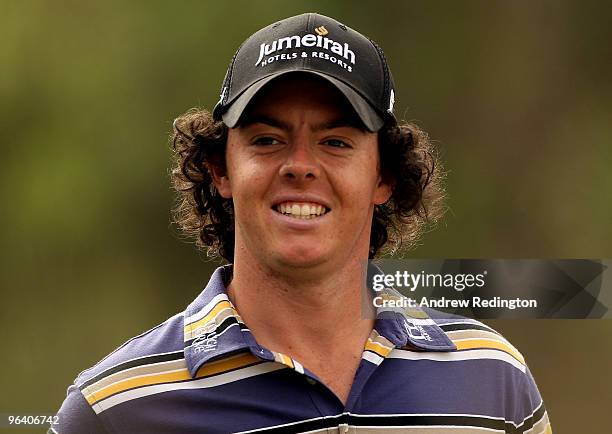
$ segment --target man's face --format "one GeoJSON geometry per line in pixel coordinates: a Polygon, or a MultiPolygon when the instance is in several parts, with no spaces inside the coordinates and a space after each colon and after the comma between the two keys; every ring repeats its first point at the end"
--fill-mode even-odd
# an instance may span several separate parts
{"type": "Polygon", "coordinates": [[[229,130],[226,157],[226,177],[215,180],[221,196],[234,198],[237,255],[244,253],[273,267],[309,268],[326,263],[335,264],[353,258],[367,259],[373,206],[387,201],[391,193],[390,187],[382,182],[379,173],[379,160],[377,134],[362,130],[356,116],[342,95],[328,83],[316,78],[290,75],[274,81],[263,90],[252,103],[239,127],[229,130]]]}

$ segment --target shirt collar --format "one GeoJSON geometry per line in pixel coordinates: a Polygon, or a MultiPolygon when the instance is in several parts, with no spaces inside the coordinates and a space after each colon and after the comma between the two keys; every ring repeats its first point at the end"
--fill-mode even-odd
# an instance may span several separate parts
{"type": "MultiPolygon", "coordinates": [[[[388,339],[397,347],[410,347],[427,351],[451,351],[456,350],[456,346],[446,334],[426,312],[419,307],[376,307],[376,322],[374,328],[382,335],[388,339]]],[[[379,296],[386,299],[401,300],[406,298],[393,288],[385,288],[379,292],[371,289],[374,285],[370,284],[371,297],[379,296]]],[[[367,266],[367,281],[371,283],[376,275],[385,273],[370,260],[367,266]]]]}
{"type": "MultiPolygon", "coordinates": [[[[264,359],[275,360],[270,351],[258,345],[228,297],[226,284],[231,280],[232,264],[216,268],[206,287],[184,312],[184,356],[190,372],[193,378],[201,366],[211,360],[247,350],[264,359]]],[[[378,308],[374,329],[397,347],[408,346],[427,351],[455,351],[455,346],[440,327],[420,308],[378,308]]],[[[402,297],[395,289],[385,289],[384,297],[402,297]]]]}
{"type": "MultiPolygon", "coordinates": [[[[377,316],[374,328],[382,335],[388,339],[397,347],[409,347],[427,351],[451,351],[456,350],[456,346],[446,334],[426,312],[418,307],[395,308],[385,307],[377,308],[377,316]]],[[[402,295],[394,289],[386,289],[382,294],[383,298],[401,299],[402,295]]]]}
{"type": "Polygon", "coordinates": [[[227,355],[244,351],[256,345],[250,333],[243,333],[242,330],[246,327],[232,303],[228,298],[226,284],[231,280],[232,266],[228,265],[217,268],[212,275],[207,285],[199,295],[186,309],[184,315],[184,353],[187,366],[193,378],[201,366],[211,360],[227,355]]]}

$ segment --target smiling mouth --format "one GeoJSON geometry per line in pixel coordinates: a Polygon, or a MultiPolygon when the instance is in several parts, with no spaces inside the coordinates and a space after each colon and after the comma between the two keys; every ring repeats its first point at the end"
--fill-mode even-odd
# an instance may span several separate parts
{"type": "Polygon", "coordinates": [[[322,205],[308,202],[283,202],[273,207],[275,211],[287,216],[300,219],[312,219],[320,217],[324,215],[331,210],[322,205]]]}

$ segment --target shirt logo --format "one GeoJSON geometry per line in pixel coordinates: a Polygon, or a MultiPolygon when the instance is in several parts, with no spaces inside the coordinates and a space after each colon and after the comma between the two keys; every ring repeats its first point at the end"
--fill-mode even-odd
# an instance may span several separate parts
{"type": "Polygon", "coordinates": [[[422,340],[431,341],[432,339],[430,336],[421,325],[415,324],[405,319],[404,325],[410,337],[415,340],[422,340]]]}
{"type": "Polygon", "coordinates": [[[217,339],[216,324],[212,322],[200,327],[195,331],[196,337],[192,344],[193,351],[197,354],[204,352],[216,351],[217,347],[217,339]]]}

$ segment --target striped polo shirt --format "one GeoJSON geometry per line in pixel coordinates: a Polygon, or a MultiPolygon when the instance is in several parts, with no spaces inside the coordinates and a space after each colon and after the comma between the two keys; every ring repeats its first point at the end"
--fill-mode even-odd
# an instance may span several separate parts
{"type": "Polygon", "coordinates": [[[201,294],[181,313],[125,343],[93,367],[82,372],[68,389],[68,395],[58,413],[59,421],[48,432],[61,434],[80,433],[383,433],[471,434],[476,433],[551,433],[548,417],[538,390],[521,354],[496,331],[475,320],[438,314],[429,310],[379,310],[374,327],[365,345],[346,405],[308,369],[287,355],[271,351],[258,344],[227,296],[226,287],[231,275],[231,266],[218,268],[201,294]]]}

